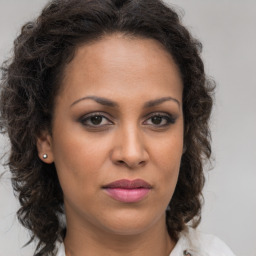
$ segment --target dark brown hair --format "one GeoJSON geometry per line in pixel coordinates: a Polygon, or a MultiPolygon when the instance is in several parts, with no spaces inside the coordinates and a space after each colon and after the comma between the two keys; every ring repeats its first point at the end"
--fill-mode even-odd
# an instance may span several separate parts
{"type": "Polygon", "coordinates": [[[2,71],[0,107],[1,115],[0,127],[2,132],[7,132],[10,139],[11,149],[8,165],[12,174],[12,185],[18,196],[21,206],[17,214],[20,222],[32,232],[31,240],[38,239],[38,246],[35,255],[54,255],[55,243],[64,233],[65,227],[61,223],[60,218],[63,213],[63,194],[57,176],[54,164],[46,165],[38,157],[36,143],[37,137],[41,131],[47,129],[51,132],[51,123],[55,97],[58,92],[64,67],[72,59],[75,50],[79,44],[97,40],[109,34],[117,32],[134,37],[152,38],[160,42],[173,57],[180,71],[183,81],[184,142],[186,150],[182,157],[179,177],[176,189],[170,202],[166,220],[168,230],[171,237],[176,241],[181,231],[185,229],[189,222],[194,227],[200,223],[202,196],[202,189],[204,184],[203,161],[209,159],[211,154],[210,135],[208,124],[212,106],[212,94],[214,83],[205,77],[204,66],[200,57],[201,44],[191,36],[187,29],[181,24],[179,16],[171,7],[158,0],[54,0],[47,5],[37,20],[24,25],[20,34],[15,41],[13,58],[3,64],[2,71]]]}

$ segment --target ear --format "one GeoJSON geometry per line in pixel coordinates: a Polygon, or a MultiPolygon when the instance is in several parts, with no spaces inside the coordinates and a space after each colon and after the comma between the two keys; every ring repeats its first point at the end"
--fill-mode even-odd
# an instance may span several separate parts
{"type": "Polygon", "coordinates": [[[37,145],[38,157],[45,163],[49,164],[53,163],[54,160],[52,146],[52,138],[48,131],[42,131],[40,135],[40,136],[37,137],[37,145]],[[48,157],[43,157],[46,156],[48,157]]]}

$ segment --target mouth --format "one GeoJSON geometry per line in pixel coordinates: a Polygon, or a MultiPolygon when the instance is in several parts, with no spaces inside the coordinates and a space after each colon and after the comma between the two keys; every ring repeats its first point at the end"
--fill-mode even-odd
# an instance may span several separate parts
{"type": "Polygon", "coordinates": [[[112,198],[118,201],[127,203],[131,203],[138,202],[145,198],[148,194],[151,191],[152,187],[150,184],[145,181],[140,179],[131,180],[121,179],[123,180],[118,180],[106,185],[102,187],[107,194],[112,198]]]}

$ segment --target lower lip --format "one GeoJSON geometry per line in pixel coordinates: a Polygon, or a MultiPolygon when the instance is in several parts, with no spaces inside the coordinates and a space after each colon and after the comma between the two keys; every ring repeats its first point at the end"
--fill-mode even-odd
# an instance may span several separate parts
{"type": "Polygon", "coordinates": [[[106,188],[105,190],[109,196],[116,200],[127,203],[131,203],[140,201],[144,198],[146,197],[150,190],[149,188],[138,188],[132,189],[114,188],[106,188]]]}

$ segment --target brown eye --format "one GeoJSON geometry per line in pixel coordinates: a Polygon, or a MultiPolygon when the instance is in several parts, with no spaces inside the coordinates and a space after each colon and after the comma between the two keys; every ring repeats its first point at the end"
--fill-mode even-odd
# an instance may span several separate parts
{"type": "Polygon", "coordinates": [[[156,125],[162,124],[161,123],[163,119],[163,117],[159,116],[155,116],[151,118],[151,122],[156,125]]]}
{"type": "Polygon", "coordinates": [[[103,116],[92,116],[90,119],[90,121],[93,125],[97,125],[101,124],[103,118],[101,117],[103,116]]]}
{"type": "Polygon", "coordinates": [[[176,119],[171,115],[166,113],[153,113],[144,123],[144,124],[149,125],[156,127],[163,127],[167,126],[171,124],[174,124],[176,119]]]}
{"type": "Polygon", "coordinates": [[[101,114],[93,113],[94,114],[89,114],[85,116],[83,116],[80,120],[80,122],[85,126],[94,128],[93,127],[95,127],[95,128],[100,127],[98,128],[113,124],[108,118],[101,114]]]}

